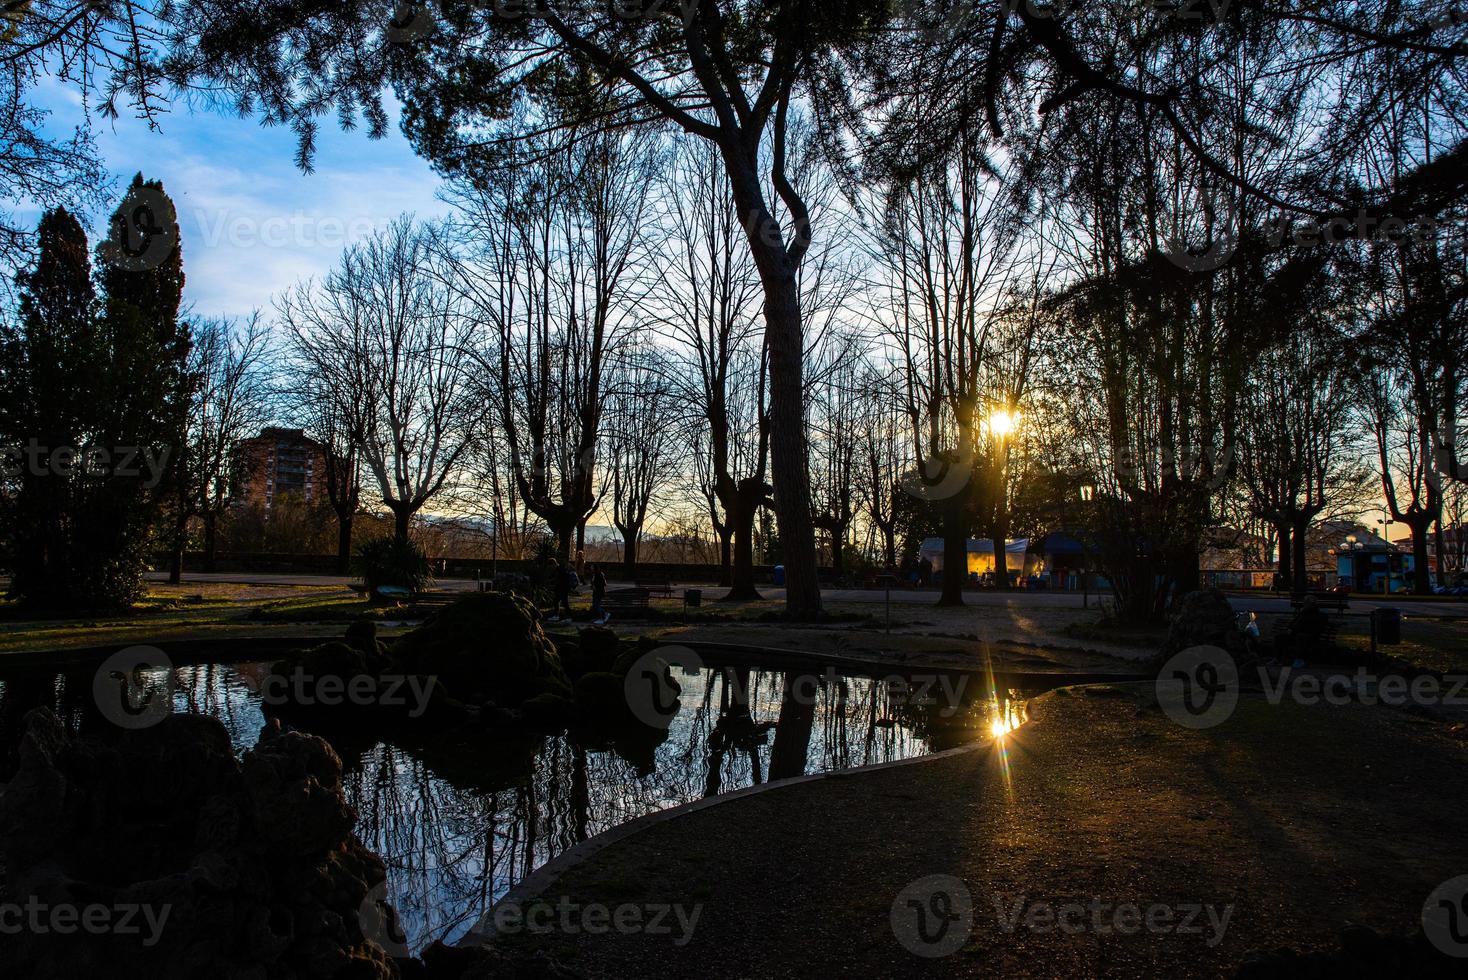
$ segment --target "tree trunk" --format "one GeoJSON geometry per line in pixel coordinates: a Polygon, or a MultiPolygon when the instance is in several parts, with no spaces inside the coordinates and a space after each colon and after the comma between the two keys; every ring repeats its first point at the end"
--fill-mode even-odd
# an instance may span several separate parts
{"type": "Polygon", "coordinates": [[[753,553],[755,520],[757,507],[745,507],[742,503],[727,516],[733,528],[732,586],[724,601],[759,601],[762,597],[755,586],[753,553]]]}
{"type": "Polygon", "coordinates": [[[204,570],[209,573],[213,573],[215,569],[216,546],[217,512],[211,509],[203,515],[204,529],[204,570]]]}
{"type": "Polygon", "coordinates": [[[1413,592],[1417,595],[1432,595],[1431,577],[1428,565],[1428,534],[1432,521],[1431,515],[1423,515],[1407,522],[1412,532],[1414,567],[1414,581],[1413,592]]]}
{"type": "Polygon", "coordinates": [[[1202,582],[1200,573],[1201,547],[1195,543],[1182,543],[1179,548],[1175,570],[1175,586],[1170,605],[1174,605],[1187,595],[1200,590],[1202,582]]]}
{"type": "Polygon", "coordinates": [[[393,511],[395,520],[395,537],[399,544],[406,544],[410,539],[410,532],[412,512],[406,505],[396,504],[390,506],[393,511]]]}
{"type": "Polygon", "coordinates": [[[1292,588],[1293,580],[1293,558],[1291,540],[1291,533],[1289,525],[1281,523],[1275,527],[1279,541],[1278,546],[1278,571],[1280,584],[1286,588],[1292,588]]]}
{"type": "Polygon", "coordinates": [[[942,592],[938,603],[939,607],[964,606],[963,587],[968,571],[967,547],[968,531],[964,518],[966,511],[962,495],[956,495],[941,502],[944,537],[944,556],[942,592]]]}
{"type": "Polygon", "coordinates": [[[845,571],[844,556],[845,526],[828,521],[823,527],[828,532],[831,558],[831,567],[834,580],[840,580],[845,571]]]}
{"type": "Polygon", "coordinates": [[[1440,516],[1434,523],[1434,537],[1437,571],[1436,579],[1438,587],[1445,587],[1447,583],[1445,538],[1442,520],[1440,516]]]}
{"type": "Polygon", "coordinates": [[[624,546],[623,567],[623,575],[629,581],[635,582],[637,577],[636,570],[639,549],[640,529],[635,533],[623,533],[624,546]]]}
{"type": "Polygon", "coordinates": [[[720,557],[721,563],[719,585],[723,587],[731,587],[733,582],[732,569],[732,542],[733,530],[727,524],[717,529],[720,545],[720,557]]]}
{"type": "Polygon", "coordinates": [[[353,518],[350,514],[345,516],[339,515],[338,520],[339,525],[338,536],[337,565],[338,574],[347,576],[350,572],[353,525],[353,518]]]}
{"type": "Polygon", "coordinates": [[[175,520],[168,584],[176,585],[180,584],[183,570],[184,554],[186,546],[188,517],[184,515],[175,520]]]}
{"type": "Polygon", "coordinates": [[[822,609],[812,516],[806,432],[804,370],[805,346],[798,277],[800,249],[793,255],[785,243],[783,232],[766,203],[763,181],[758,170],[759,134],[750,142],[742,135],[721,141],[719,145],[753,258],[759,272],[765,300],[766,344],[769,357],[769,428],[774,501],[784,556],[788,615],[795,619],[814,618],[822,609]]]}
{"type": "Polygon", "coordinates": [[[1309,524],[1308,520],[1302,523],[1296,523],[1291,529],[1291,536],[1294,570],[1294,593],[1302,595],[1309,590],[1309,572],[1307,558],[1307,533],[1309,524]]]}
{"type": "Polygon", "coordinates": [[[808,458],[804,405],[804,353],[803,327],[796,279],[793,270],[779,279],[765,274],[766,316],[770,356],[770,412],[771,456],[775,506],[784,556],[788,615],[796,619],[813,618],[822,608],[813,526],[811,521],[808,458]]]}
{"type": "Polygon", "coordinates": [[[993,537],[992,542],[995,552],[995,587],[1000,591],[1009,591],[1011,587],[1007,559],[1007,536],[1001,532],[993,537]]]}
{"type": "Polygon", "coordinates": [[[896,570],[896,539],[895,528],[888,526],[881,526],[880,530],[883,536],[886,564],[889,570],[896,570]]]}

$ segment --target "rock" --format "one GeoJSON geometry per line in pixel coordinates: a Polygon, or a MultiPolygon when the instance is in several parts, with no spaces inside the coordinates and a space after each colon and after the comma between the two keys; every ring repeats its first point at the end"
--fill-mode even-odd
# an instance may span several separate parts
{"type": "Polygon", "coordinates": [[[580,654],[584,673],[597,671],[612,672],[621,651],[619,637],[614,631],[603,627],[591,627],[581,631],[579,635],[580,654]]]}
{"type": "Polygon", "coordinates": [[[1186,594],[1181,601],[1172,619],[1165,642],[1154,663],[1159,667],[1177,653],[1195,646],[1214,646],[1225,650],[1237,657],[1246,651],[1234,611],[1222,592],[1211,589],[1186,594]]]}
{"type": "Polygon", "coordinates": [[[595,724],[602,724],[619,726],[637,722],[628,703],[625,690],[625,677],[608,672],[592,672],[584,675],[577,681],[575,688],[575,702],[579,720],[595,724]]]}
{"type": "Polygon", "coordinates": [[[350,624],[345,635],[345,643],[360,653],[369,672],[380,673],[390,665],[387,645],[378,639],[376,622],[372,620],[359,620],[350,624]]]}
{"type": "Polygon", "coordinates": [[[330,745],[318,738],[295,732],[282,732],[279,721],[273,721],[263,732],[258,746],[243,759],[243,774],[253,805],[251,813],[254,829],[269,846],[302,856],[329,850],[348,836],[356,818],[340,792],[341,762],[330,745]]]}
{"type": "Polygon", "coordinates": [[[494,592],[469,595],[436,612],[426,623],[401,638],[391,649],[397,671],[438,678],[454,697],[469,704],[492,701],[504,708],[517,707],[542,693],[569,697],[570,685],[555,646],[542,630],[538,611],[524,597],[494,592]]]}
{"type": "Polygon", "coordinates": [[[542,694],[528,700],[520,708],[524,722],[543,730],[556,731],[563,729],[574,714],[574,705],[568,699],[552,694],[542,694]]]}
{"type": "Polygon", "coordinates": [[[398,966],[364,930],[358,914],[370,891],[385,880],[385,867],[352,834],[354,817],[341,792],[341,763],[329,745],[317,738],[268,726],[255,749],[236,760],[224,725],[209,716],[175,715],[148,729],[122,732],[104,742],[72,736],[48,710],[29,714],[17,772],[0,797],[0,867],[6,896],[33,896],[51,905],[144,906],[159,927],[144,926],[144,938],[115,932],[40,933],[0,936],[7,974],[36,977],[114,976],[169,980],[198,977],[303,978],[353,976],[390,980],[400,975],[398,966]]]}

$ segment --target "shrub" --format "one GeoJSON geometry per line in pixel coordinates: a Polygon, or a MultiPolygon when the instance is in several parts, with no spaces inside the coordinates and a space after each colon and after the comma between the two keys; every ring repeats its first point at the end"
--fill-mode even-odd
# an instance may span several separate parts
{"type": "Polygon", "coordinates": [[[377,597],[379,587],[396,586],[404,588],[413,594],[422,593],[433,580],[429,560],[421,548],[411,541],[401,542],[397,538],[387,537],[362,544],[356,550],[354,570],[371,597],[377,597]]]}

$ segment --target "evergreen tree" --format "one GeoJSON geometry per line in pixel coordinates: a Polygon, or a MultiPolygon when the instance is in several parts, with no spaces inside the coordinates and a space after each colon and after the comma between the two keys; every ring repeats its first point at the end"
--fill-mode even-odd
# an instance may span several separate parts
{"type": "Polygon", "coordinates": [[[141,483],[157,482],[151,489],[135,480],[115,487],[124,494],[117,549],[139,548],[136,561],[144,561],[143,547],[150,527],[166,514],[164,535],[171,546],[184,538],[191,513],[186,432],[189,408],[199,382],[188,370],[191,348],[191,328],[179,318],[184,282],[180,236],[174,206],[159,181],[147,181],[138,173],[110,223],[108,240],[99,247],[103,301],[102,323],[110,367],[98,392],[113,426],[110,437],[116,445],[153,447],[160,468],[141,483]]]}
{"type": "Polygon", "coordinates": [[[13,574],[11,591],[33,607],[57,611],[126,609],[140,594],[150,528],[170,487],[175,485],[191,383],[184,366],[189,350],[188,328],[177,319],[184,279],[173,208],[159,184],[137,177],[114,219],[108,239],[98,250],[103,298],[98,302],[86,234],[73,216],[61,209],[47,213],[39,228],[39,257],[34,269],[20,277],[20,322],[0,332],[5,365],[0,372],[0,434],[7,449],[2,529],[13,574]]]}
{"type": "Polygon", "coordinates": [[[18,277],[21,296],[18,325],[7,325],[3,335],[5,372],[0,377],[0,427],[6,450],[7,503],[4,529],[12,572],[12,592],[39,606],[60,607],[67,602],[77,571],[75,520],[82,505],[75,452],[89,437],[90,391],[98,375],[95,296],[86,234],[74,216],[60,207],[43,215],[38,231],[38,260],[33,270],[18,277]]]}

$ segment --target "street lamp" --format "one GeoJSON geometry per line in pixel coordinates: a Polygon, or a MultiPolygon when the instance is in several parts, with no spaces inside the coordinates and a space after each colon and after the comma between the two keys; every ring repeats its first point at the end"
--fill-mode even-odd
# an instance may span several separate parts
{"type": "MultiPolygon", "coordinates": [[[[1089,609],[1089,581],[1090,573],[1088,556],[1084,555],[1085,563],[1081,573],[1083,582],[1083,608],[1089,609]]],[[[1080,486],[1080,497],[1082,502],[1088,504],[1094,501],[1096,490],[1094,485],[1087,483],[1080,486]]]]}

